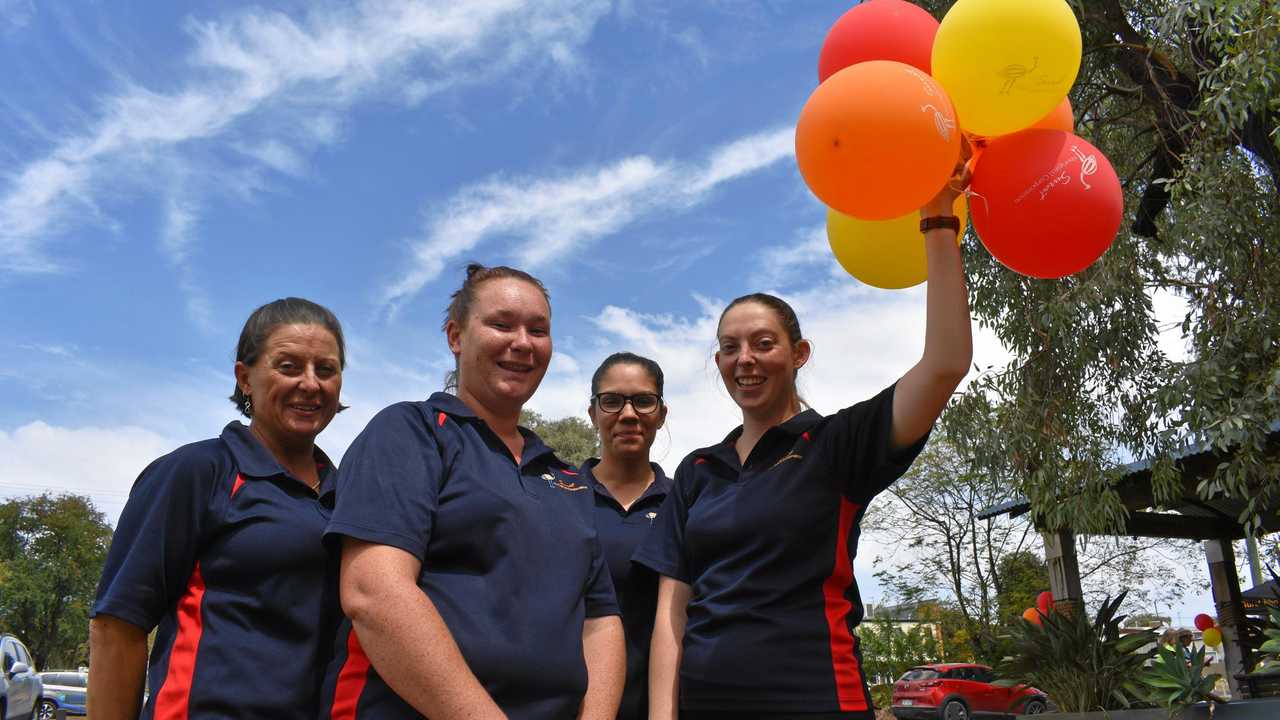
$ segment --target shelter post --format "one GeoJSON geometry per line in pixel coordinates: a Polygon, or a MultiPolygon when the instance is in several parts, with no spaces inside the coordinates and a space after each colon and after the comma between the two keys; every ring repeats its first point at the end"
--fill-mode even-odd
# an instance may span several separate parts
{"type": "Polygon", "coordinates": [[[1244,616],[1240,587],[1231,539],[1212,539],[1204,543],[1218,624],[1222,633],[1225,672],[1233,699],[1241,697],[1236,675],[1245,673],[1245,650],[1241,644],[1244,616]]]}
{"type": "Polygon", "coordinates": [[[1084,607],[1079,568],[1075,546],[1074,533],[1070,530],[1042,531],[1045,550],[1045,557],[1049,572],[1050,586],[1054,599],[1056,610],[1070,616],[1084,611],[1084,607]]]}

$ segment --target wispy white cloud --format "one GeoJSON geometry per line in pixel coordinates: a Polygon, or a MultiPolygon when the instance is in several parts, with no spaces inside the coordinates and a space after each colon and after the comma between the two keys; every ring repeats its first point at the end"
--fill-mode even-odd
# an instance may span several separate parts
{"type": "MultiPolygon", "coordinates": [[[[354,6],[326,5],[313,7],[300,20],[272,11],[250,10],[219,20],[192,20],[187,24],[194,43],[176,91],[160,92],[129,81],[99,102],[97,113],[81,131],[60,137],[48,150],[10,173],[0,196],[0,268],[21,272],[53,271],[60,265],[45,252],[48,239],[66,229],[78,207],[91,206],[107,186],[118,192],[123,181],[116,171],[160,156],[181,157],[186,147],[220,141],[242,149],[250,162],[296,175],[308,146],[337,138],[337,116],[359,98],[378,93],[413,101],[454,86],[491,79],[515,68],[573,67],[577,50],[609,7],[607,0],[475,0],[461,4],[447,0],[366,0],[354,6]],[[406,82],[419,89],[403,95],[406,82]],[[287,145],[282,137],[297,138],[287,145]]],[[[153,190],[158,179],[146,172],[135,172],[128,184],[153,190]]]]}
{"type": "Polygon", "coordinates": [[[516,238],[515,260],[523,267],[536,268],[553,262],[648,215],[673,209],[687,209],[702,203],[717,186],[773,166],[792,155],[793,130],[787,127],[754,134],[719,146],[700,162],[661,161],[645,155],[630,156],[602,167],[588,167],[560,177],[494,177],[460,191],[439,210],[428,213],[422,237],[412,244],[412,266],[383,290],[381,301],[392,313],[442,273],[448,263],[494,237],[516,238]]]}
{"type": "Polygon", "coordinates": [[[776,287],[790,285],[801,273],[810,278],[810,282],[827,280],[836,277],[847,277],[832,254],[827,237],[825,223],[796,231],[788,242],[763,248],[759,253],[760,261],[756,264],[757,270],[752,279],[754,285],[776,287]]]}
{"type": "Polygon", "coordinates": [[[213,331],[212,310],[208,295],[200,285],[189,257],[195,243],[198,212],[193,202],[184,200],[175,194],[169,198],[166,205],[161,232],[161,246],[170,264],[175,270],[178,286],[186,300],[187,314],[203,331],[213,331]]]}

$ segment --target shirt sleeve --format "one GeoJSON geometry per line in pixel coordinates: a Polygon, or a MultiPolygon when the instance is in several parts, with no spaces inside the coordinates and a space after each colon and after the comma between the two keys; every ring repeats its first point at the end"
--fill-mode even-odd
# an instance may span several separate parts
{"type": "Polygon", "coordinates": [[[213,493],[221,476],[217,460],[189,446],[158,459],[146,468],[136,480],[114,531],[90,616],[108,615],[121,619],[149,632],[179,600],[188,587],[203,546],[203,536],[216,498],[213,493]]]}
{"type": "Polygon", "coordinates": [[[336,543],[340,535],[372,543],[400,548],[422,561],[431,536],[444,469],[437,440],[419,410],[412,403],[400,403],[386,408],[373,418],[344,455],[337,477],[337,498],[332,517],[324,535],[327,545],[336,543]]]}
{"type": "Polygon", "coordinates": [[[844,409],[834,415],[822,434],[822,445],[831,467],[835,468],[845,496],[853,502],[863,505],[905,473],[926,444],[931,431],[910,446],[895,451],[892,447],[892,424],[895,383],[871,398],[844,409]]]}
{"type": "Polygon", "coordinates": [[[602,545],[598,536],[593,539],[593,556],[584,595],[585,599],[585,615],[590,618],[612,615],[620,615],[620,609],[615,594],[615,590],[604,554],[602,545]]]}
{"type": "Polygon", "coordinates": [[[660,507],[654,525],[632,557],[632,561],[660,574],[688,584],[692,583],[685,538],[689,504],[689,485],[693,476],[693,455],[682,462],[675,475],[673,487],[660,507]]]}

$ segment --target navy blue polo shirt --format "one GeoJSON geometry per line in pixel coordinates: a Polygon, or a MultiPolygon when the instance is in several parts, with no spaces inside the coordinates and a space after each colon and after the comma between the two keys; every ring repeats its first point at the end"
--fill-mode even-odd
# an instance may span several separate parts
{"type": "Polygon", "coordinates": [[[741,426],[719,444],[692,452],[677,469],[674,488],[662,508],[657,524],[635,556],[635,561],[691,586],[679,679],[681,708],[689,710],[769,713],[846,712],[851,717],[873,717],[854,629],[864,614],[853,572],[861,518],[870,499],[900,476],[923,447],[925,439],[904,450],[891,453],[892,386],[871,399],[825,417],[810,409],[765,432],[742,465],[734,448],[741,426]]]}
{"type": "Polygon", "coordinates": [[[631,558],[649,532],[657,517],[659,508],[671,489],[672,482],[655,462],[650,464],[654,474],[654,481],[626,510],[595,477],[593,472],[600,459],[589,459],[580,467],[581,475],[594,491],[595,522],[618,600],[626,639],[627,667],[626,685],[617,718],[621,720],[642,720],[648,717],[648,657],[656,609],[657,575],[646,568],[632,564],[631,558]]]}
{"type": "Polygon", "coordinates": [[[232,421],[217,438],[184,446],[150,464],[137,479],[115,529],[91,616],[110,615],[149,631],[159,625],[149,661],[149,697],[141,718],[252,717],[315,719],[320,688],[339,614],[335,564],[320,540],[334,504],[332,465],[318,448],[314,453],[321,480],[319,497],[288,473],[242,423],[232,421]]]}
{"type": "MultiPolygon", "coordinates": [[[[533,433],[521,427],[525,442],[519,465],[497,435],[456,396],[437,392],[426,401],[394,404],[376,415],[346,453],[338,481],[340,499],[325,537],[331,542],[345,536],[402,549],[423,562],[418,584],[440,613],[473,673],[510,718],[574,718],[588,686],[582,639],[585,618],[619,614],[613,590],[594,526],[591,489],[533,433]]],[[[348,619],[342,621],[322,693],[324,718],[421,718],[385,684],[363,651],[348,619]]]]}

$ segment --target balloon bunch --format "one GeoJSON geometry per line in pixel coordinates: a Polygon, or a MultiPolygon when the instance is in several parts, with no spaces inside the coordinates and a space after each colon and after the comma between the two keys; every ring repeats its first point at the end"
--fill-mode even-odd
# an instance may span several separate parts
{"type": "Polygon", "coordinates": [[[1216,625],[1215,619],[1211,616],[1202,613],[1195,616],[1194,621],[1195,627],[1202,632],[1202,638],[1205,646],[1214,647],[1220,646],[1222,642],[1222,634],[1220,629],[1216,625]]]}
{"type": "Polygon", "coordinates": [[[1053,596],[1050,591],[1044,591],[1037,596],[1035,608],[1027,608],[1021,616],[1024,620],[1034,625],[1038,626],[1042,625],[1043,618],[1048,616],[1054,609],[1055,605],[1053,596]]]}
{"type": "MultiPolygon", "coordinates": [[[[980,239],[995,258],[1014,271],[1034,277],[1055,278],[1078,272],[1100,257],[1114,239],[1122,218],[1122,195],[1119,180],[1105,155],[1073,133],[1074,123],[1067,93],[1076,79],[1081,57],[1080,29],[1066,0],[957,0],[940,24],[922,8],[904,0],[865,0],[846,12],[830,29],[819,56],[819,86],[806,101],[796,125],[796,155],[801,174],[813,193],[828,206],[827,233],[835,257],[850,274],[869,285],[892,289],[912,286],[927,279],[923,240],[918,231],[916,213],[951,177],[967,140],[973,150],[972,206],[968,210],[980,239]]],[[[963,228],[966,221],[965,201],[961,197],[954,208],[963,228]]]]}

